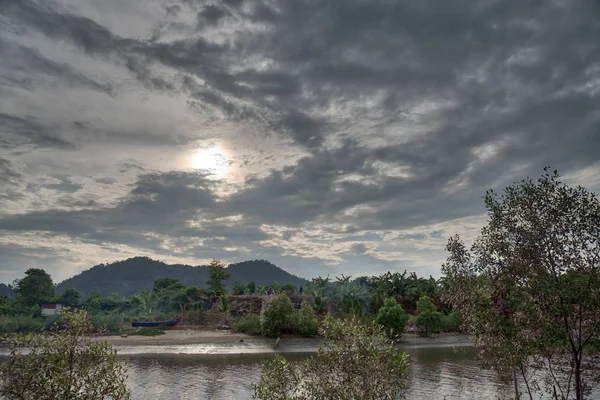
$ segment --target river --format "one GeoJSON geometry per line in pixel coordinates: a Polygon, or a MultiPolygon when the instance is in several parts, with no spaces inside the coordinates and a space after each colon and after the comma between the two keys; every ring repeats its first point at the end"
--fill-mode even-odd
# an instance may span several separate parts
{"type": "MultiPolygon", "coordinates": [[[[202,399],[212,400],[231,399],[250,399],[252,395],[251,384],[259,379],[261,368],[261,360],[272,355],[246,354],[188,354],[160,354],[155,351],[151,354],[130,354],[124,347],[121,352],[130,362],[130,374],[128,384],[132,390],[133,400],[202,399]]],[[[410,357],[410,382],[411,388],[407,395],[407,399],[445,400],[468,399],[484,399],[507,398],[513,393],[511,385],[502,383],[495,372],[483,370],[476,365],[474,350],[470,348],[462,348],[458,351],[450,347],[438,347],[436,348],[410,348],[406,350],[410,357]]],[[[302,354],[287,353],[286,357],[294,359],[306,357],[306,353],[302,354]]]]}

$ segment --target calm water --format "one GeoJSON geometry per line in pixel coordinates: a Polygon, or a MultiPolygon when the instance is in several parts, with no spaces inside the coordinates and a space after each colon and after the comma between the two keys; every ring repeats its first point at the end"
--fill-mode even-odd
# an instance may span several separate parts
{"type": "MultiPolygon", "coordinates": [[[[270,341],[250,343],[235,343],[216,345],[132,346],[115,346],[121,356],[129,361],[129,374],[128,385],[132,392],[132,400],[160,400],[187,399],[218,400],[233,399],[246,400],[252,397],[251,384],[259,380],[262,360],[273,354],[256,354],[262,352],[274,352],[270,341]]],[[[410,358],[409,377],[411,388],[407,394],[407,399],[441,400],[476,399],[513,399],[514,395],[512,384],[503,383],[495,372],[481,369],[476,363],[474,350],[470,347],[452,348],[453,347],[404,347],[410,358]]],[[[292,360],[306,358],[316,346],[300,342],[293,345],[284,345],[279,351],[292,360]]],[[[600,390],[595,390],[590,399],[600,399],[600,390]]],[[[5,349],[0,349],[0,358],[5,361],[5,349]]]]}
{"type": "MultiPolygon", "coordinates": [[[[259,380],[261,367],[259,362],[270,355],[247,354],[241,355],[175,354],[160,354],[134,355],[130,354],[125,356],[130,362],[129,386],[132,390],[134,400],[171,399],[250,399],[252,394],[250,384],[259,380]]],[[[406,350],[411,357],[410,374],[411,389],[406,398],[431,400],[442,399],[484,399],[507,398],[512,394],[512,386],[503,384],[495,373],[479,369],[474,360],[474,351],[469,348],[462,348],[460,352],[448,347],[443,348],[415,348],[406,350]]],[[[289,353],[286,357],[297,359],[307,356],[289,353]]]]}

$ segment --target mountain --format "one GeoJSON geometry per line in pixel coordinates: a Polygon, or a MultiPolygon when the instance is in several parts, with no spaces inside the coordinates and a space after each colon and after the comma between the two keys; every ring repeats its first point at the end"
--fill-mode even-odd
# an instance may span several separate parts
{"type": "MultiPolygon", "coordinates": [[[[85,294],[99,290],[105,296],[116,293],[120,296],[127,296],[137,293],[143,288],[152,289],[154,280],[164,277],[181,279],[182,284],[204,288],[208,275],[208,266],[194,266],[177,264],[171,265],[145,257],[136,257],[108,264],[100,264],[58,284],[56,292],[60,293],[69,287],[80,291],[85,294]]],[[[225,285],[231,285],[236,281],[246,284],[251,281],[255,282],[257,286],[261,284],[269,285],[275,282],[290,282],[298,286],[305,286],[307,281],[291,274],[265,260],[254,260],[229,265],[225,270],[232,275],[225,285]]]]}
{"type": "Polygon", "coordinates": [[[0,295],[5,296],[10,299],[11,299],[14,297],[14,293],[11,285],[7,285],[3,283],[0,283],[0,295]]]}

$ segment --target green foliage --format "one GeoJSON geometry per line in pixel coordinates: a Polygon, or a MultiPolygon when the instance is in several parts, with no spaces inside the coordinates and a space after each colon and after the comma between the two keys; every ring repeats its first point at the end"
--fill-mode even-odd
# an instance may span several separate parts
{"type": "Polygon", "coordinates": [[[428,296],[423,296],[416,302],[417,310],[419,313],[415,320],[415,325],[423,335],[427,336],[429,333],[441,330],[441,323],[443,314],[437,311],[437,309],[435,305],[428,296]]]}
{"type": "Polygon", "coordinates": [[[349,278],[342,275],[342,279],[338,278],[338,282],[336,283],[334,296],[341,304],[341,309],[342,313],[349,314],[353,316],[360,316],[366,311],[369,301],[369,295],[365,286],[363,286],[355,282],[351,282],[349,278]]]}
{"type": "Polygon", "coordinates": [[[600,263],[599,233],[600,229],[600,201],[597,195],[581,187],[570,187],[560,181],[558,173],[547,168],[544,174],[536,181],[529,179],[510,185],[500,194],[490,190],[486,193],[485,200],[489,221],[469,251],[457,235],[450,239],[446,248],[450,254],[442,270],[446,275],[446,298],[463,315],[466,327],[474,334],[475,344],[483,350],[486,364],[500,371],[517,371],[528,384],[525,388],[535,391],[543,381],[551,382],[558,397],[583,399],[596,381],[587,345],[600,338],[600,263]],[[555,371],[568,378],[558,380],[555,371]],[[539,370],[539,365],[545,365],[541,373],[532,373],[539,370]]]}
{"type": "Polygon", "coordinates": [[[262,285],[258,285],[257,290],[258,295],[264,295],[266,290],[267,290],[266,285],[260,284],[262,285]]]}
{"type": "Polygon", "coordinates": [[[253,385],[254,393],[253,398],[268,400],[344,400],[367,399],[395,399],[403,397],[408,387],[407,378],[407,356],[397,351],[390,340],[376,327],[364,326],[353,321],[341,322],[327,318],[321,332],[325,339],[316,356],[303,361],[291,362],[280,356],[264,362],[263,371],[259,382],[253,385]]]}
{"type": "Polygon", "coordinates": [[[205,282],[210,289],[213,295],[219,296],[227,293],[226,289],[223,282],[231,277],[225,270],[225,265],[216,259],[212,260],[209,266],[208,280],[205,282]]]}
{"type": "Polygon", "coordinates": [[[179,284],[181,284],[179,279],[173,278],[159,278],[154,281],[153,286],[153,292],[158,293],[162,290],[173,286],[179,284]]]}
{"type": "Polygon", "coordinates": [[[383,306],[379,310],[374,322],[378,325],[383,326],[385,333],[391,338],[399,336],[403,334],[406,328],[409,318],[408,314],[404,310],[400,304],[398,304],[394,298],[390,297],[385,299],[383,306]]]}
{"type": "Polygon", "coordinates": [[[253,281],[249,281],[247,285],[247,294],[251,295],[255,294],[256,290],[256,283],[253,281]]]}
{"type": "Polygon", "coordinates": [[[306,337],[310,337],[314,336],[318,334],[319,322],[316,316],[314,309],[305,301],[303,301],[300,310],[296,311],[291,315],[289,324],[292,331],[302,336],[306,337]]]}
{"type": "Polygon", "coordinates": [[[262,331],[261,328],[261,320],[259,315],[255,314],[250,314],[237,320],[235,324],[235,330],[238,332],[250,334],[255,335],[260,335],[262,331]]]}
{"type": "Polygon", "coordinates": [[[89,318],[91,324],[94,330],[97,332],[107,331],[112,332],[119,332],[124,324],[123,318],[124,316],[116,312],[100,312],[93,313],[89,318]]]}
{"type": "Polygon", "coordinates": [[[444,315],[441,317],[440,326],[441,331],[446,332],[461,332],[462,318],[459,312],[455,311],[451,311],[448,315],[444,315]]]}
{"type": "Polygon", "coordinates": [[[415,325],[423,335],[427,336],[431,332],[439,331],[441,326],[442,317],[442,313],[435,311],[426,311],[417,315],[415,319],[415,325]]]}
{"type": "Polygon", "coordinates": [[[57,297],[56,301],[61,304],[65,306],[75,306],[81,304],[82,296],[81,292],[74,289],[67,289],[57,297]]]}
{"type": "Polygon", "coordinates": [[[229,311],[230,305],[230,301],[227,295],[226,294],[222,294],[220,297],[221,303],[219,307],[222,312],[226,312],[229,311]]]}
{"type": "Polygon", "coordinates": [[[51,301],[54,296],[54,286],[51,277],[42,269],[30,269],[25,272],[26,277],[25,277],[20,280],[15,281],[14,286],[15,286],[14,290],[17,295],[17,299],[25,304],[31,306],[46,301],[51,301]]]}
{"type": "Polygon", "coordinates": [[[232,289],[232,294],[235,295],[244,295],[246,291],[246,286],[241,283],[237,281],[236,281],[233,286],[232,289]]]}
{"type": "Polygon", "coordinates": [[[64,309],[61,320],[69,329],[54,329],[52,333],[22,334],[7,339],[11,362],[0,365],[0,394],[9,399],[41,400],[62,399],[79,399],[100,400],[104,399],[119,400],[130,399],[130,393],[126,386],[127,368],[123,362],[117,359],[117,354],[109,343],[93,341],[90,336],[91,326],[84,311],[64,309]],[[22,352],[24,348],[28,349],[27,353],[22,352]]]}
{"type": "Polygon", "coordinates": [[[270,297],[265,303],[261,312],[261,331],[264,336],[271,337],[278,337],[280,334],[282,329],[288,326],[290,318],[294,311],[293,305],[288,297],[284,294],[270,297]]]}
{"type": "MultiPolygon", "coordinates": [[[[46,321],[40,317],[33,317],[30,315],[24,315],[10,316],[6,315],[4,316],[0,316],[0,334],[20,333],[37,332],[45,330],[47,326],[46,321]]],[[[49,320],[53,322],[55,320],[51,319],[49,320]]]]}
{"type": "Polygon", "coordinates": [[[137,296],[140,302],[143,312],[148,315],[151,315],[154,309],[156,302],[156,295],[154,292],[148,291],[145,287],[137,296]]]}
{"type": "Polygon", "coordinates": [[[416,303],[417,312],[420,314],[420,313],[431,312],[436,312],[437,308],[430,298],[427,296],[421,296],[416,303]]]}

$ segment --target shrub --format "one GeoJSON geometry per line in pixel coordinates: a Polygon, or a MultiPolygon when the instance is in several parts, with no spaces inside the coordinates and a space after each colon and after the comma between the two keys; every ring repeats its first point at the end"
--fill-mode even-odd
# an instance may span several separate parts
{"type": "Polygon", "coordinates": [[[291,317],[294,311],[293,305],[288,297],[284,294],[270,297],[263,306],[261,314],[261,332],[264,336],[271,337],[278,337],[280,334],[282,329],[288,326],[291,317]]]}
{"type": "Polygon", "coordinates": [[[409,319],[408,315],[400,304],[399,305],[393,297],[385,298],[384,305],[380,308],[375,321],[376,324],[383,326],[385,333],[390,337],[398,336],[403,334],[406,328],[409,319]]]}
{"type": "Polygon", "coordinates": [[[235,324],[235,331],[250,334],[257,335],[261,335],[261,320],[259,315],[255,314],[250,314],[237,320],[235,324]]]}
{"type": "Polygon", "coordinates": [[[90,321],[95,331],[100,331],[107,330],[111,332],[118,332],[121,328],[123,324],[122,316],[117,313],[104,313],[100,312],[94,314],[90,316],[90,321]]]}
{"type": "Polygon", "coordinates": [[[318,334],[318,330],[319,324],[316,314],[312,307],[304,300],[299,311],[293,313],[290,319],[290,327],[292,331],[301,335],[305,337],[310,337],[314,336],[318,334]]]}
{"type": "Polygon", "coordinates": [[[422,296],[417,302],[417,310],[419,313],[415,320],[415,326],[426,336],[433,331],[438,331],[440,328],[442,316],[442,313],[438,312],[436,307],[433,303],[430,298],[426,296],[422,296]]]}
{"type": "Polygon", "coordinates": [[[19,326],[16,317],[4,316],[0,318],[0,334],[8,334],[17,332],[19,326]]]}
{"type": "Polygon", "coordinates": [[[400,353],[377,327],[360,325],[355,321],[340,322],[334,319],[325,318],[322,333],[325,339],[318,351],[317,355],[301,361],[290,361],[278,355],[264,362],[262,374],[258,383],[253,385],[254,398],[265,400],[311,400],[392,399],[403,398],[408,386],[407,359],[406,354],[400,353]]]}
{"type": "Polygon", "coordinates": [[[36,318],[29,316],[20,316],[16,318],[18,326],[16,332],[21,333],[37,332],[45,330],[46,326],[45,325],[45,321],[41,318],[36,318]]]}
{"type": "Polygon", "coordinates": [[[126,386],[127,374],[126,363],[118,359],[116,352],[109,343],[93,341],[90,336],[91,328],[85,312],[78,310],[71,310],[67,308],[61,313],[61,320],[68,329],[61,329],[56,325],[53,331],[33,334],[20,334],[7,340],[10,361],[0,365],[0,397],[10,399],[34,399],[38,400],[61,399],[102,399],[125,400],[130,399],[130,393],[126,386]]]}
{"type": "Polygon", "coordinates": [[[460,314],[456,311],[452,311],[447,315],[442,315],[440,323],[440,327],[443,332],[459,332],[462,324],[462,318],[460,314]]]}

